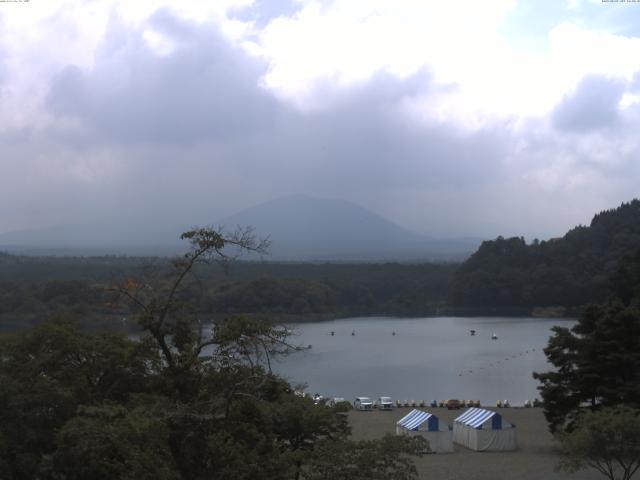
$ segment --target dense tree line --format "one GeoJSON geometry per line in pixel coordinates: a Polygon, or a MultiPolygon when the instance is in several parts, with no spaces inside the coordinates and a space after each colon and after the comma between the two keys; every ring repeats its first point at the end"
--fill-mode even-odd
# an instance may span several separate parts
{"type": "Polygon", "coordinates": [[[414,265],[392,264],[373,265],[351,265],[339,271],[340,275],[326,275],[314,278],[264,276],[254,279],[224,284],[213,290],[206,310],[228,312],[251,312],[300,315],[318,313],[349,315],[368,314],[432,314],[446,307],[449,283],[455,266],[447,264],[422,264],[414,265]]]}
{"type": "Polygon", "coordinates": [[[607,297],[609,277],[615,272],[624,256],[640,248],[640,201],[634,200],[619,207],[595,215],[589,226],[578,226],[561,238],[544,241],[535,240],[528,245],[523,238],[498,238],[493,241],[484,242],[476,253],[465,262],[456,273],[452,285],[452,304],[459,309],[474,307],[489,309],[511,308],[529,311],[534,307],[564,306],[570,308],[580,307],[591,302],[603,302],[607,297]]]}
{"type": "MultiPolygon", "coordinates": [[[[407,315],[433,314],[445,309],[455,264],[405,264],[397,263],[375,264],[237,262],[226,272],[214,266],[204,265],[197,277],[189,279],[180,293],[182,299],[189,302],[205,319],[232,314],[258,314],[298,320],[340,316],[376,314],[407,315]]],[[[57,315],[63,315],[99,329],[121,327],[123,318],[129,317],[135,310],[130,306],[114,303],[110,287],[126,278],[136,278],[149,284],[170,275],[172,266],[168,259],[157,258],[103,257],[88,258],[24,257],[0,254],[0,321],[5,331],[29,325],[57,315]]]]}

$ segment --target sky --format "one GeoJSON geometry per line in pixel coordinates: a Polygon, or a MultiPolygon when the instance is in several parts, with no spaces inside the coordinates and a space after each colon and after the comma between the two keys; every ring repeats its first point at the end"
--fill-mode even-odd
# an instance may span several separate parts
{"type": "Polygon", "coordinates": [[[577,224],[588,224],[594,213],[639,196],[640,168],[640,3],[593,0],[460,0],[453,2],[418,0],[227,0],[201,1],[32,0],[0,3],[0,232],[94,221],[139,224],[210,224],[243,209],[283,195],[297,194],[350,200],[419,233],[442,237],[516,235],[541,238],[559,236],[577,224]]]}

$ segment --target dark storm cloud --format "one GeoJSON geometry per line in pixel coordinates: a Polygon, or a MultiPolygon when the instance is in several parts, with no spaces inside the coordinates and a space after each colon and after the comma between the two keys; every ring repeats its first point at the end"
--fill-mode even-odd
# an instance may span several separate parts
{"type": "Polygon", "coordinates": [[[300,181],[325,183],[342,189],[424,188],[444,183],[453,187],[462,187],[472,183],[484,183],[497,175],[501,165],[493,160],[501,158],[505,145],[504,138],[489,129],[467,134],[452,124],[433,124],[426,126],[422,120],[411,118],[400,106],[405,101],[410,101],[419,96],[426,98],[427,109],[431,93],[437,90],[427,72],[421,72],[402,81],[385,74],[377,74],[370,82],[354,91],[340,94],[340,98],[327,110],[292,119],[280,127],[278,136],[288,135],[292,140],[291,151],[278,152],[282,157],[287,158],[292,171],[300,170],[300,181]]]}
{"type": "Polygon", "coordinates": [[[577,86],[573,93],[565,97],[552,113],[552,122],[556,128],[563,131],[584,132],[614,126],[619,119],[619,113],[618,104],[625,90],[625,85],[622,81],[597,75],[591,75],[583,78],[577,86]]]}
{"type": "Polygon", "coordinates": [[[257,87],[258,79],[265,69],[263,65],[234,48],[210,25],[200,26],[177,19],[164,9],[152,16],[146,25],[163,35],[176,47],[169,55],[157,55],[145,42],[142,31],[122,32],[117,17],[113,19],[104,44],[100,49],[95,68],[86,72],[70,64],[55,77],[47,101],[49,107],[55,115],[77,118],[101,132],[110,140],[125,142],[185,143],[206,139],[218,139],[240,134],[246,134],[266,123],[271,115],[275,102],[267,93],[257,87]]]}
{"type": "MultiPolygon", "coordinates": [[[[351,188],[366,189],[398,185],[415,188],[446,182],[452,185],[478,184],[496,176],[500,163],[486,160],[501,158],[505,149],[504,136],[490,129],[466,135],[451,124],[435,124],[427,128],[421,120],[411,120],[400,109],[401,102],[449,90],[451,86],[435,88],[428,72],[424,71],[402,80],[381,72],[366,83],[347,89],[337,89],[329,84],[317,87],[317,93],[325,106],[318,111],[300,112],[269,96],[258,84],[267,66],[229,45],[209,26],[199,26],[176,20],[169,12],[163,11],[151,17],[149,24],[176,42],[176,50],[168,56],[159,56],[146,45],[140,31],[119,35],[118,22],[114,20],[95,67],[89,72],[70,65],[54,79],[47,103],[55,115],[77,118],[103,134],[106,141],[163,144],[206,143],[211,152],[210,169],[204,175],[213,175],[222,162],[232,163],[238,174],[247,178],[256,177],[288,190],[294,182],[294,189],[351,188]]],[[[183,158],[178,164],[183,168],[189,161],[183,158]]]]}

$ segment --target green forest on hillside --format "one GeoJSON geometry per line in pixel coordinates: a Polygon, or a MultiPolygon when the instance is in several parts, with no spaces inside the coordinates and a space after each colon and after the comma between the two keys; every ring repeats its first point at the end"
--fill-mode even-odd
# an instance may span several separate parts
{"type": "Polygon", "coordinates": [[[624,256],[640,249],[640,202],[636,199],[615,209],[604,211],[594,216],[589,226],[579,226],[571,230],[562,238],[526,243],[523,238],[501,238],[486,242],[457,270],[452,285],[452,304],[458,307],[503,308],[523,308],[558,306],[569,308],[580,307],[590,302],[603,302],[609,291],[608,279],[617,269],[624,256]]]}

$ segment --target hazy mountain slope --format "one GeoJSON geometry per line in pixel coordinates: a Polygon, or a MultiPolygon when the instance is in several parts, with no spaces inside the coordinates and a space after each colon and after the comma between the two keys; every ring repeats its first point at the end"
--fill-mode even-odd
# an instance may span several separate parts
{"type": "Polygon", "coordinates": [[[315,198],[301,195],[294,195],[276,199],[245,210],[224,220],[223,224],[230,228],[236,225],[252,225],[258,236],[269,236],[272,243],[271,254],[273,258],[336,259],[362,259],[383,258],[406,259],[411,258],[460,257],[470,254],[480,241],[471,239],[439,240],[419,235],[353,203],[341,200],[315,198]]]}
{"type": "Polygon", "coordinates": [[[75,224],[61,225],[46,228],[21,230],[0,234],[0,249],[12,252],[39,255],[86,255],[119,254],[161,255],[174,254],[183,250],[184,246],[178,239],[181,229],[169,226],[109,220],[100,222],[96,221],[75,224]]]}

